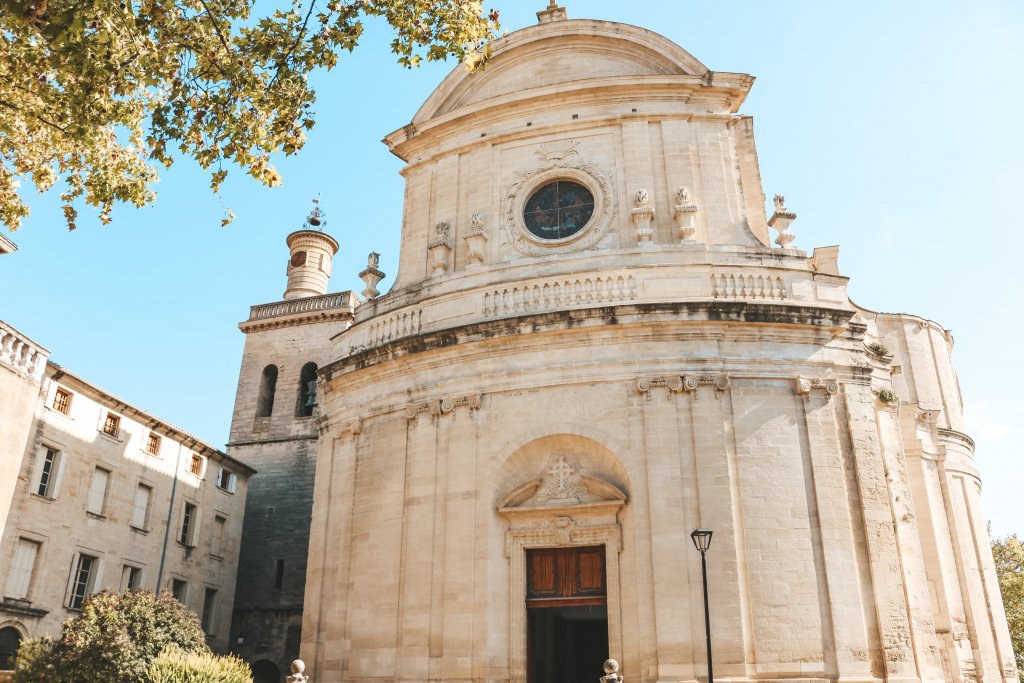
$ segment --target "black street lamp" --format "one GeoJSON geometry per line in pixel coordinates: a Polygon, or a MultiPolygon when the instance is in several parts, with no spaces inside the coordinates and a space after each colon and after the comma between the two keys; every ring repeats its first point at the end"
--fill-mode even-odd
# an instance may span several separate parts
{"type": "Polygon", "coordinates": [[[690,534],[695,546],[701,554],[703,583],[704,610],[706,637],[708,683],[713,683],[712,657],[707,580],[707,571],[706,558],[705,554],[709,547],[713,531],[709,529],[698,528],[690,534]]]}

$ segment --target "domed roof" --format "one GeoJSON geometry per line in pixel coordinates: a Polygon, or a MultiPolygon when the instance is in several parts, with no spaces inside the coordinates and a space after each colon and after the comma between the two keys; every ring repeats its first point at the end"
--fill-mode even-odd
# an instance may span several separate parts
{"type": "MultiPolygon", "coordinates": [[[[449,74],[418,111],[411,122],[415,125],[477,103],[563,84],[582,84],[588,81],[615,79],[641,80],[646,79],[662,80],[667,76],[710,86],[712,79],[729,82],[734,74],[713,74],[703,63],[664,36],[633,25],[597,20],[557,20],[542,23],[506,35],[492,43],[492,55],[483,71],[470,72],[460,65],[449,74]]],[[[742,76],[744,96],[752,80],[749,76],[742,76]]]]}
{"type": "Polygon", "coordinates": [[[701,111],[736,112],[755,80],[750,75],[714,72],[674,42],[652,31],[628,24],[597,20],[570,20],[564,18],[564,10],[558,9],[559,14],[538,24],[506,35],[494,41],[486,68],[471,73],[459,64],[442,82],[424,103],[408,125],[384,138],[392,151],[404,158],[400,145],[426,130],[466,116],[498,108],[508,111],[509,107],[539,98],[564,95],[600,97],[604,93],[645,90],[659,99],[667,97],[684,101],[700,101],[701,111]]]}

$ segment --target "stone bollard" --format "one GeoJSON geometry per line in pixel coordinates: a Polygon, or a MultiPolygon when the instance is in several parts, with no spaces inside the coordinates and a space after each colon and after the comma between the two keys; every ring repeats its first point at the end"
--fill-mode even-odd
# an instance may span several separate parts
{"type": "Polygon", "coordinates": [[[305,675],[304,676],[305,665],[302,660],[296,659],[291,664],[291,675],[286,677],[286,683],[311,683],[311,678],[305,675]]]}
{"type": "Polygon", "coordinates": [[[609,658],[604,663],[603,668],[605,672],[605,675],[599,678],[600,683],[623,683],[623,677],[618,674],[619,666],[618,662],[616,660],[609,658]]]}

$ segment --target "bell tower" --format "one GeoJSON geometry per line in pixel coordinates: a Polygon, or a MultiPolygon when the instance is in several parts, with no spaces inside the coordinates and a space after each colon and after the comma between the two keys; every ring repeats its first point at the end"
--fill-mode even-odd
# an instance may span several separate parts
{"type": "Polygon", "coordinates": [[[323,213],[315,199],[314,206],[306,220],[306,227],[290,234],[286,239],[290,252],[287,270],[287,287],[283,295],[284,300],[288,300],[326,294],[332,267],[333,255],[339,251],[339,244],[334,238],[322,231],[323,213]]]}

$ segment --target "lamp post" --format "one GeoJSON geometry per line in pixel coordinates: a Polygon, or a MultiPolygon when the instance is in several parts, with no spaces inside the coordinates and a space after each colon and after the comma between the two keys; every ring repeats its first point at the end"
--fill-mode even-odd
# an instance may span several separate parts
{"type": "Polygon", "coordinates": [[[712,655],[707,580],[706,550],[708,550],[713,532],[709,529],[698,528],[691,533],[691,538],[696,548],[701,554],[703,585],[704,611],[706,636],[707,667],[708,673],[708,683],[713,683],[712,655]]]}

